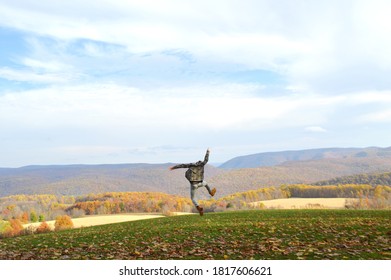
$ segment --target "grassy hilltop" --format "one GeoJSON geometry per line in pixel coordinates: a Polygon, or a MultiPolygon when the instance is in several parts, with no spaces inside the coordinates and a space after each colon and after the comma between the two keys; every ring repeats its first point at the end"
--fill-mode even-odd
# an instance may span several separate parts
{"type": "Polygon", "coordinates": [[[391,220],[390,211],[386,210],[259,210],[235,212],[208,213],[202,217],[195,215],[169,217],[76,229],[37,235],[25,236],[0,240],[0,259],[391,259],[390,241],[391,237],[391,220]]]}

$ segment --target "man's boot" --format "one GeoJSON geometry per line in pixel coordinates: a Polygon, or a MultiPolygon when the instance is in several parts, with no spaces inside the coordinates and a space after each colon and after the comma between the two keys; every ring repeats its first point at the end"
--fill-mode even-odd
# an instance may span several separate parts
{"type": "Polygon", "coordinates": [[[213,197],[214,196],[216,192],[216,188],[213,188],[210,193],[211,196],[213,197]]]}
{"type": "Polygon", "coordinates": [[[200,216],[204,216],[203,215],[204,212],[202,207],[198,206],[196,206],[196,207],[199,212],[200,216]]]}

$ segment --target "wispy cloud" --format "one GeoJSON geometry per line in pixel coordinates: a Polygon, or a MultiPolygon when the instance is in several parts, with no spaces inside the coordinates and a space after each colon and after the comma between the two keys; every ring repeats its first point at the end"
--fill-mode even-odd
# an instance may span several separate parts
{"type": "Polygon", "coordinates": [[[306,127],[305,130],[311,132],[320,133],[318,132],[323,133],[328,131],[324,128],[320,126],[308,126],[310,127],[306,127]]]}
{"type": "Polygon", "coordinates": [[[6,79],[12,81],[26,82],[33,83],[53,83],[64,82],[68,80],[66,77],[51,73],[36,73],[32,71],[28,70],[17,70],[6,67],[2,67],[4,68],[0,68],[0,78],[6,79]]]}

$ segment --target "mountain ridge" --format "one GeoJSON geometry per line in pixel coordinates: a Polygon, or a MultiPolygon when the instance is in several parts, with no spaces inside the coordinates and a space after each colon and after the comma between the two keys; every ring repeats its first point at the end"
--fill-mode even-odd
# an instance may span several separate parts
{"type": "Polygon", "coordinates": [[[269,166],[274,166],[285,163],[285,162],[296,161],[315,160],[333,158],[356,157],[365,157],[372,156],[375,152],[379,157],[383,154],[391,157],[391,147],[382,148],[371,146],[373,147],[359,148],[341,148],[337,147],[329,148],[307,149],[301,150],[291,150],[259,153],[240,156],[231,159],[220,165],[219,168],[227,169],[250,168],[269,166]]]}
{"type": "MultiPolygon", "coordinates": [[[[151,164],[145,163],[137,163],[133,164],[106,164],[90,165],[78,164],[70,165],[28,166],[17,168],[0,168],[0,197],[16,194],[44,194],[67,195],[83,195],[92,193],[117,192],[139,192],[152,191],[185,196],[189,196],[189,184],[184,175],[186,169],[180,169],[169,171],[169,167],[176,163],[151,164]]],[[[368,148],[355,148],[349,151],[343,148],[343,153],[335,157],[335,148],[317,150],[328,151],[327,157],[312,159],[308,155],[313,155],[314,151],[303,150],[309,160],[305,160],[303,155],[275,165],[247,168],[237,168],[227,169],[217,168],[208,164],[205,173],[205,180],[212,186],[218,188],[217,197],[228,195],[233,193],[286,184],[309,184],[338,177],[366,173],[391,172],[391,148],[382,148],[372,147],[368,148]]],[[[207,191],[200,190],[197,194],[200,199],[208,198],[207,191]]]]}

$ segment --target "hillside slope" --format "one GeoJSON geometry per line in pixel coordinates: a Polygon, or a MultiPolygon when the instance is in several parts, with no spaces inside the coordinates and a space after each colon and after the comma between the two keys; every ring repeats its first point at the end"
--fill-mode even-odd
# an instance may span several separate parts
{"type": "Polygon", "coordinates": [[[322,259],[326,260],[359,259],[390,259],[389,215],[388,211],[322,210],[284,210],[264,211],[250,211],[215,213],[208,213],[203,217],[192,215],[169,217],[68,230],[54,233],[40,234],[5,239],[0,242],[0,259],[5,260],[21,259],[66,260],[100,259],[107,260],[115,259],[120,260],[186,260],[195,259],[202,260],[211,259],[256,260],[275,259],[322,259]]]}
{"type": "Polygon", "coordinates": [[[359,174],[348,176],[334,178],[329,180],[321,181],[314,183],[314,185],[323,186],[328,185],[332,185],[355,184],[367,184],[373,186],[381,185],[386,186],[391,186],[391,172],[387,172],[385,173],[371,173],[359,174]]]}
{"type": "MultiPolygon", "coordinates": [[[[59,166],[33,166],[18,168],[0,168],[0,197],[15,194],[44,194],[67,195],[80,195],[92,193],[114,192],[145,191],[161,192],[188,197],[189,193],[189,184],[184,176],[185,169],[168,170],[172,164],[120,164],[116,165],[81,165],[59,166]]],[[[273,186],[279,186],[283,184],[310,184],[339,177],[367,173],[378,173],[391,172],[391,149],[371,148],[364,150],[354,149],[354,153],[345,151],[345,156],[331,157],[332,151],[328,150],[328,157],[314,160],[307,160],[287,161],[277,165],[252,168],[230,169],[222,169],[207,165],[205,176],[205,180],[218,190],[217,197],[228,195],[233,193],[273,186]]],[[[206,191],[201,190],[197,194],[201,200],[209,197],[206,191]]]]}
{"type": "MultiPolygon", "coordinates": [[[[175,172],[169,171],[169,167],[173,164],[115,164],[111,165],[75,165],[53,166],[31,166],[19,168],[4,168],[0,169],[0,197],[15,194],[44,194],[67,195],[80,195],[92,193],[134,191],[145,191],[164,192],[170,194],[175,194],[188,195],[188,183],[184,176],[184,170],[175,172]]],[[[207,176],[213,176],[219,173],[219,169],[208,165],[205,172],[207,176]]]]}
{"type": "Polygon", "coordinates": [[[367,148],[330,148],[314,149],[291,151],[268,152],[236,157],[226,162],[218,167],[226,169],[251,168],[269,166],[273,166],[292,161],[302,161],[326,159],[358,158],[390,157],[391,157],[391,147],[387,148],[369,147],[367,148]]]}
{"type": "Polygon", "coordinates": [[[279,186],[283,184],[297,184],[302,183],[307,184],[311,184],[318,181],[327,180],[338,177],[366,173],[379,173],[391,171],[391,158],[378,157],[370,159],[364,158],[328,159],[306,161],[288,162],[277,166],[253,168],[234,169],[226,172],[218,174],[208,181],[215,185],[221,193],[226,194],[243,191],[256,189],[271,186],[279,186]]]}

